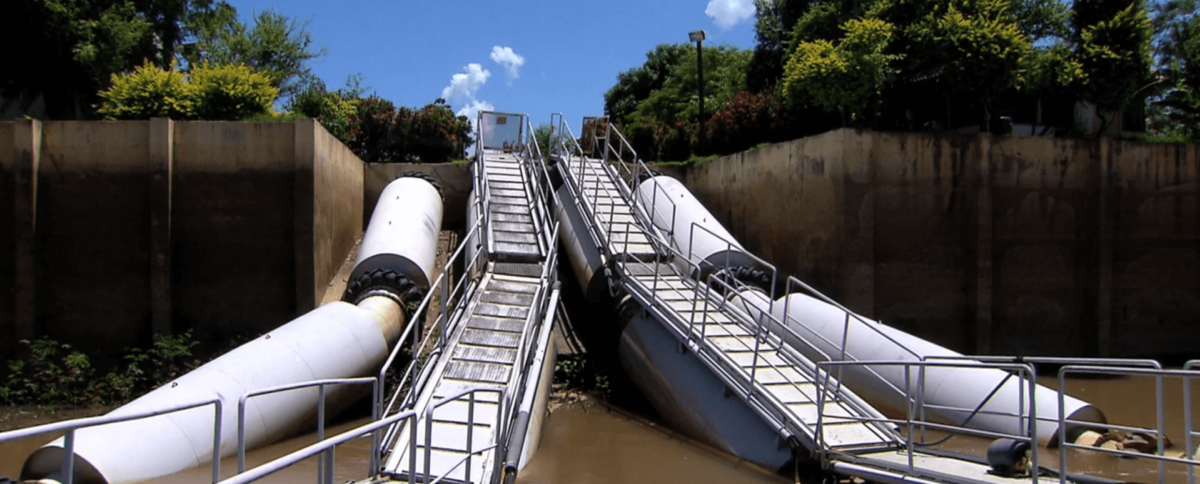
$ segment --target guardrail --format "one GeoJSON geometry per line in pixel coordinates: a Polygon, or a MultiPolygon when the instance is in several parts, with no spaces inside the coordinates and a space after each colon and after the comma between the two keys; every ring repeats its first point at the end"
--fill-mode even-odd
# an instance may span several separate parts
{"type": "MultiPolygon", "coordinates": [[[[431,289],[412,313],[413,319],[405,329],[397,343],[376,376],[379,382],[376,386],[375,408],[379,409],[377,418],[385,416],[400,404],[401,408],[406,408],[413,403],[415,392],[407,392],[408,397],[401,399],[406,390],[419,387],[438,360],[446,344],[445,334],[454,328],[446,327],[457,318],[448,315],[450,300],[461,298],[467,291],[467,286],[476,282],[471,277],[467,277],[486,254],[485,250],[476,250],[472,259],[463,261],[463,274],[450,290],[451,281],[449,275],[455,262],[460,256],[465,258],[465,250],[472,240],[472,236],[481,234],[483,221],[481,217],[466,233],[455,250],[442,267],[441,272],[431,285],[431,289]],[[383,393],[386,375],[397,359],[402,347],[400,343],[406,339],[410,333],[412,337],[411,351],[414,356],[407,366],[390,399],[385,406],[383,393]],[[439,294],[439,313],[434,323],[438,331],[430,331],[418,342],[418,333],[412,331],[429,307],[435,293],[439,294]],[[415,356],[423,353],[435,332],[439,335],[430,352],[425,354],[424,360],[415,356]]],[[[393,428],[387,431],[375,448],[375,453],[384,452],[398,431],[393,428]]]]}
{"type": "MultiPolygon", "coordinates": [[[[417,414],[413,409],[363,425],[285,455],[220,482],[220,484],[244,484],[256,481],[313,456],[320,454],[329,449],[378,430],[398,423],[404,420],[411,420],[415,422],[417,414]]],[[[332,484],[322,480],[321,484],[332,484]]],[[[371,475],[376,471],[372,470],[371,475]]]]}
{"type": "MultiPolygon", "coordinates": [[[[245,472],[245,454],[246,450],[245,433],[245,411],[248,400],[255,397],[318,386],[317,441],[324,440],[325,424],[325,387],[333,385],[349,385],[372,384],[372,396],[378,393],[377,387],[381,382],[376,378],[370,377],[356,378],[326,379],[284,385],[256,390],[243,394],[238,401],[237,458],[238,473],[245,472]]],[[[333,462],[333,451],[331,448],[328,453],[324,454],[318,464],[319,475],[324,476],[328,475],[328,481],[332,482],[333,462]]],[[[372,450],[368,469],[378,468],[378,454],[372,450]]],[[[377,433],[372,432],[372,449],[374,449],[379,437],[377,433]]],[[[378,420],[378,407],[374,407],[372,420],[378,420]]]]}
{"type": "MultiPolygon", "coordinates": [[[[857,361],[825,361],[816,363],[816,371],[828,375],[832,368],[855,366],[884,366],[903,367],[905,376],[904,394],[908,395],[904,419],[846,416],[832,417],[838,421],[830,423],[824,411],[818,413],[817,433],[821,441],[821,462],[826,463],[832,461],[832,448],[823,442],[825,427],[831,425],[843,425],[848,422],[874,423],[897,426],[906,430],[902,435],[905,445],[908,475],[918,475],[914,461],[915,448],[923,445],[917,443],[916,430],[934,429],[959,434],[966,434],[995,439],[1005,438],[1027,443],[1030,449],[1038,449],[1037,425],[1020,425],[1028,430],[1022,434],[1009,434],[975,429],[958,425],[949,425],[928,421],[921,409],[925,390],[925,374],[928,368],[971,368],[994,369],[1018,373],[1023,384],[1019,404],[1021,421],[1033,422],[1037,420],[1036,406],[1031,406],[1027,417],[1024,412],[1024,388],[1028,387],[1031,402],[1036,394],[1036,370],[1031,363],[999,363],[891,360],[861,360],[857,361]],[[918,375],[915,383],[912,375],[915,367],[918,375]]],[[[817,382],[818,408],[823,409],[829,387],[818,377],[817,382]]],[[[1040,469],[1037,450],[1030,453],[1030,469],[1040,469]]],[[[1031,472],[1031,481],[1036,484],[1040,472],[1031,472]]]]}
{"type": "Polygon", "coordinates": [[[1189,484],[1194,484],[1194,469],[1200,461],[1166,456],[1164,443],[1166,439],[1165,426],[1163,379],[1167,377],[1180,377],[1183,381],[1183,401],[1185,412],[1185,440],[1188,453],[1194,452],[1191,440],[1194,435],[1191,422],[1191,404],[1190,379],[1200,377],[1200,371],[1191,369],[1200,366],[1194,362],[1189,362],[1182,370],[1086,365],[1066,365],[1060,368],[1058,374],[1058,396],[1059,406],[1058,423],[1061,430],[1068,424],[1085,425],[1129,432],[1142,432],[1155,435],[1157,443],[1155,453],[1151,454],[1086,446],[1066,441],[1065,432],[1059,431],[1061,482],[1066,483],[1066,479],[1068,460],[1065,448],[1081,449],[1129,458],[1156,460],[1158,467],[1159,482],[1165,482],[1167,462],[1186,465],[1189,484]],[[1144,376],[1155,377],[1156,427],[1152,429],[1110,424],[1101,424],[1090,422],[1081,422],[1068,419],[1063,410],[1066,378],[1070,374],[1082,374],[1120,376],[1144,376]]]}
{"type": "Polygon", "coordinates": [[[222,422],[222,402],[219,395],[211,399],[189,404],[176,405],[164,408],[117,416],[109,415],[74,419],[0,433],[0,443],[65,431],[63,442],[64,455],[60,470],[62,484],[72,484],[74,480],[74,439],[76,430],[84,428],[142,419],[210,405],[214,406],[213,444],[212,451],[212,483],[218,482],[220,471],[221,426],[222,422]]]}

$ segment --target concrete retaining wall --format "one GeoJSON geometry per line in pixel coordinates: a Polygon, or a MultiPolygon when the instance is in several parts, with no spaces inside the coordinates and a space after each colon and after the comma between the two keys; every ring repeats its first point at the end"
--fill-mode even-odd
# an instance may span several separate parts
{"type": "Polygon", "coordinates": [[[684,182],[750,250],[846,304],[850,308],[960,351],[998,354],[1150,356],[1193,355],[1200,342],[1200,326],[1193,324],[1200,309],[1200,168],[1197,145],[1172,145],[1110,140],[1074,140],[1026,137],[950,136],[841,130],[723,157],[687,171],[684,182]]]}
{"type": "Polygon", "coordinates": [[[0,272],[0,358],[12,357],[18,340],[45,336],[111,357],[126,346],[148,343],[152,333],[178,333],[192,328],[207,350],[222,349],[271,329],[314,307],[362,230],[363,163],[311,119],[287,123],[181,122],[156,119],[125,122],[54,122],[20,121],[0,123],[0,272]]]}
{"type": "Polygon", "coordinates": [[[365,227],[383,189],[399,174],[405,172],[420,172],[431,176],[441,187],[444,205],[442,226],[444,230],[463,230],[465,225],[466,208],[472,187],[471,165],[466,163],[452,164],[435,164],[401,163],[393,164],[371,163],[364,169],[363,211],[365,227]]]}

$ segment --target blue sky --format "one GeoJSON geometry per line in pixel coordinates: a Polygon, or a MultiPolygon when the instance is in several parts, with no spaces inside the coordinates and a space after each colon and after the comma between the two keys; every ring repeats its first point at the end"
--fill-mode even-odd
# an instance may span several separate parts
{"type": "Polygon", "coordinates": [[[456,111],[490,106],[497,110],[528,113],[534,125],[549,122],[551,112],[562,112],[576,131],[583,115],[603,115],[603,93],[614,84],[618,72],[643,64],[646,52],[661,43],[687,42],[689,30],[706,29],[706,45],[726,44],[748,49],[754,47],[753,0],[640,0],[460,1],[456,0],[332,1],[229,0],[244,21],[251,23],[253,13],[272,8],[292,18],[304,21],[316,44],[328,53],[311,64],[314,72],[332,88],[342,87],[348,75],[362,72],[369,90],[400,105],[419,107],[445,96],[456,111]]]}

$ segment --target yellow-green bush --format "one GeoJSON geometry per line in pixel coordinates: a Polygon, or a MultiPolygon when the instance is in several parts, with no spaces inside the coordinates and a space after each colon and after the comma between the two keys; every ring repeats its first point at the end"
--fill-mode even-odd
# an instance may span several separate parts
{"type": "Polygon", "coordinates": [[[111,89],[97,93],[103,101],[98,113],[110,119],[148,119],[152,117],[169,117],[175,119],[190,119],[194,117],[195,97],[190,86],[185,82],[183,73],[173,70],[165,70],[148,62],[128,74],[113,74],[111,89]]]}
{"type": "Polygon", "coordinates": [[[120,120],[168,117],[175,119],[244,120],[270,114],[272,103],[280,91],[271,85],[268,76],[244,65],[198,65],[187,75],[173,69],[165,70],[147,62],[132,73],[112,75],[112,88],[98,94],[104,100],[98,111],[107,118],[120,120]]]}
{"type": "Polygon", "coordinates": [[[188,77],[188,82],[196,96],[196,114],[199,119],[222,120],[242,120],[253,116],[270,112],[272,103],[279,94],[279,90],[272,86],[268,76],[245,65],[231,64],[212,66],[205,64],[196,67],[188,77]]]}

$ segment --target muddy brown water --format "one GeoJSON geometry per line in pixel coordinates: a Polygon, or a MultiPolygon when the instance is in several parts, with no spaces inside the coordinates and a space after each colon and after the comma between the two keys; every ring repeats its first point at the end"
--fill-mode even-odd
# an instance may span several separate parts
{"type": "MultiPolygon", "coordinates": [[[[570,404],[555,411],[545,422],[539,451],[519,476],[518,482],[533,484],[564,482],[592,483],[647,482],[677,483],[710,482],[788,482],[791,476],[779,476],[667,430],[658,422],[591,402],[570,404]]],[[[1069,393],[1099,406],[1113,423],[1151,428],[1155,426],[1154,378],[1139,377],[1108,379],[1074,379],[1067,382],[1069,393]]],[[[1158,482],[1158,464],[1147,459],[1132,459],[1069,449],[1068,471],[1086,473],[1128,482],[1158,482]]],[[[1174,444],[1166,453],[1175,457],[1184,452],[1184,426],[1182,386],[1178,379],[1164,380],[1164,416],[1166,432],[1174,444]]],[[[363,477],[368,466],[369,439],[357,439],[338,447],[334,477],[339,483],[363,477]]],[[[0,476],[17,476],[23,457],[50,439],[46,437],[0,445],[0,476]]],[[[249,452],[247,460],[251,467],[314,442],[312,434],[249,452]]],[[[260,482],[273,483],[310,482],[316,478],[316,461],[314,457],[260,482]]],[[[949,450],[983,456],[988,441],[958,436],[939,447],[949,450]]],[[[204,466],[151,482],[160,483],[208,482],[212,468],[204,466]]],[[[1169,463],[1165,468],[1167,483],[1187,483],[1185,466],[1169,463]]],[[[1042,467],[1059,468],[1058,451],[1044,448],[1039,455],[1042,467]]],[[[364,424],[365,418],[330,426],[328,435],[364,424]]],[[[222,476],[231,476],[237,467],[235,458],[222,460],[222,476]]],[[[1043,378],[1041,383],[1052,388],[1058,386],[1054,378],[1043,378]]],[[[1200,419],[1200,404],[1192,401],[1193,411],[1200,419]]],[[[1192,388],[1193,399],[1200,399],[1200,388],[1192,388]]],[[[930,432],[931,441],[938,436],[930,432]]]]}

